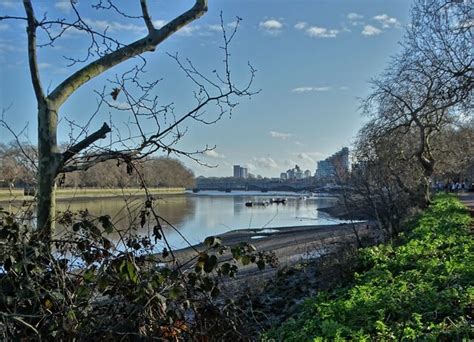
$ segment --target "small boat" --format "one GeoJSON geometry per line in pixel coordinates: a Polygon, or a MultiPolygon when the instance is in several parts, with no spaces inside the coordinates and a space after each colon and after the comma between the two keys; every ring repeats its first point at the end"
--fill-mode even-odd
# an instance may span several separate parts
{"type": "Polygon", "coordinates": [[[246,202],[245,205],[247,207],[260,206],[265,207],[263,206],[268,206],[270,203],[267,201],[256,202],[248,201],[250,202],[246,202]]]}
{"type": "Polygon", "coordinates": [[[193,191],[193,193],[197,193],[201,190],[199,188],[195,188],[191,191],[193,191]]]}
{"type": "Polygon", "coordinates": [[[232,189],[229,188],[225,189],[226,194],[227,193],[230,193],[232,191],[230,190],[232,189]]]}
{"type": "Polygon", "coordinates": [[[270,203],[283,204],[285,204],[287,200],[286,198],[272,198],[270,201],[270,203]]]}

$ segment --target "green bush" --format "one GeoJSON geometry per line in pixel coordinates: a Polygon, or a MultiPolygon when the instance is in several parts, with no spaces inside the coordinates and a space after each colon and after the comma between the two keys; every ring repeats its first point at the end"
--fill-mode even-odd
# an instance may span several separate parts
{"type": "Polygon", "coordinates": [[[355,275],[355,281],[346,287],[327,292],[322,292],[305,302],[298,317],[291,319],[264,335],[264,340],[270,338],[287,341],[358,340],[457,340],[474,338],[472,330],[474,291],[473,283],[474,275],[473,240],[468,228],[471,221],[467,211],[457,199],[447,196],[440,196],[434,202],[421,216],[413,229],[391,244],[362,249],[359,260],[363,271],[355,275]]]}
{"type": "Polygon", "coordinates": [[[254,246],[244,242],[230,246],[223,246],[219,237],[209,237],[205,239],[203,246],[189,257],[177,259],[170,246],[158,250],[155,244],[165,236],[151,199],[147,199],[139,208],[138,220],[142,228],[147,225],[149,235],[139,235],[133,220],[126,231],[118,230],[108,215],[94,217],[86,210],[75,213],[68,211],[58,214],[58,224],[64,227],[64,232],[57,234],[52,241],[40,240],[30,222],[21,220],[22,216],[0,209],[0,341],[109,341],[194,340],[204,335],[214,341],[224,335],[229,338],[242,335],[235,327],[242,325],[242,310],[220,293],[221,284],[236,275],[239,265],[255,264],[260,270],[268,265],[276,266],[277,261],[271,252],[257,251],[254,246]],[[111,234],[115,234],[121,238],[114,243],[111,234]]]}

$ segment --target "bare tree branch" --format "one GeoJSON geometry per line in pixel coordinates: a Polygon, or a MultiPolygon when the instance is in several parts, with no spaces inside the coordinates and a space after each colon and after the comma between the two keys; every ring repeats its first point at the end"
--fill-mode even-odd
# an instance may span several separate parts
{"type": "Polygon", "coordinates": [[[158,30],[155,29],[145,37],[105,55],[74,73],[55,88],[48,98],[57,108],[76,90],[85,83],[109,69],[124,61],[148,51],[154,51],[157,45],[161,43],[179,29],[202,16],[207,10],[207,0],[196,0],[195,5],[189,10],[180,15],[158,30]]]}
{"type": "Polygon", "coordinates": [[[147,27],[149,34],[151,34],[155,29],[148,11],[147,2],[146,0],[140,0],[141,9],[142,9],[143,18],[147,27]]]}
{"type": "Polygon", "coordinates": [[[78,153],[91,145],[98,140],[106,138],[107,133],[111,132],[110,128],[105,122],[102,127],[98,130],[87,137],[78,143],[68,148],[63,154],[63,163],[67,162],[71,158],[78,153]]]}
{"type": "Polygon", "coordinates": [[[35,17],[33,8],[30,0],[24,0],[23,2],[27,16],[27,22],[28,52],[28,56],[30,71],[32,82],[36,97],[38,102],[44,102],[45,96],[42,88],[37,60],[36,45],[36,34],[37,22],[35,17]]]}

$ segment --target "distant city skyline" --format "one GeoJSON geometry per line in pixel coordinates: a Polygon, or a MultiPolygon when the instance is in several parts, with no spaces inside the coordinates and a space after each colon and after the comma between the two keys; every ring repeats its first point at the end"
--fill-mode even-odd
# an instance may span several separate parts
{"type": "MultiPolygon", "coordinates": [[[[281,173],[299,164],[301,169],[315,171],[317,160],[323,160],[344,146],[350,146],[364,120],[359,110],[360,102],[370,91],[369,81],[381,72],[400,48],[398,44],[408,20],[411,1],[405,0],[380,1],[376,0],[298,1],[268,0],[228,0],[209,3],[209,11],[200,19],[171,37],[153,54],[146,54],[148,74],[162,79],[157,95],[163,103],[174,103],[177,111],[183,111],[193,104],[193,96],[186,79],[166,54],[178,53],[184,58],[189,57],[198,68],[207,74],[219,67],[222,37],[219,31],[219,13],[223,12],[225,27],[230,30],[237,16],[243,18],[231,49],[231,66],[235,74],[245,78],[249,61],[257,71],[253,88],[262,92],[248,100],[242,99],[231,115],[225,115],[221,121],[209,126],[191,123],[186,126],[188,132],[179,145],[183,150],[192,151],[207,145],[217,147],[201,156],[203,162],[215,167],[207,168],[187,159],[180,159],[198,176],[229,176],[234,163],[246,167],[251,174],[278,178],[281,173]]],[[[34,143],[36,139],[36,104],[28,70],[24,22],[18,21],[3,21],[0,26],[0,110],[8,109],[4,117],[18,133],[28,122],[27,137],[34,143]]],[[[59,114],[60,125],[59,142],[68,142],[72,123],[84,124],[94,111],[96,103],[95,91],[107,85],[106,79],[111,79],[131,65],[127,64],[114,69],[84,86],[67,102],[59,114]]],[[[85,43],[72,34],[58,41],[53,48],[40,49],[39,64],[45,88],[53,88],[74,70],[67,67],[68,61],[62,57],[73,51],[83,51],[85,43]]],[[[94,10],[81,1],[79,5],[86,18],[102,29],[109,28],[109,32],[128,42],[142,36],[141,23],[120,17],[111,10],[103,13],[94,10]]],[[[176,2],[156,2],[149,6],[151,14],[157,24],[163,23],[193,4],[192,0],[176,2]]],[[[73,15],[68,1],[46,2],[36,2],[35,7],[37,13],[47,11],[51,17],[65,17],[73,15]]],[[[108,109],[98,113],[91,127],[99,127],[105,121],[113,120],[118,125],[126,124],[127,118],[123,112],[108,109]]],[[[24,16],[22,2],[1,0],[0,14],[24,16]]],[[[124,10],[133,15],[140,12],[138,1],[123,2],[124,10]]],[[[13,139],[7,130],[0,129],[0,142],[7,142],[13,139]]]]}

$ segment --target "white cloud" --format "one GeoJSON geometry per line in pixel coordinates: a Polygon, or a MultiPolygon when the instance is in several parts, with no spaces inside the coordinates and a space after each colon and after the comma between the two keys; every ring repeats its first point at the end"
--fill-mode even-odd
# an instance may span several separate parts
{"type": "MultiPolygon", "coordinates": [[[[237,24],[237,20],[234,20],[234,21],[227,23],[226,26],[230,28],[235,28],[237,24]]],[[[240,27],[241,23],[241,21],[239,24],[240,27]]]]}
{"type": "Polygon", "coordinates": [[[282,28],[283,26],[283,24],[277,20],[273,19],[262,22],[260,22],[259,26],[265,29],[270,30],[277,30],[282,28]]]}
{"type": "Polygon", "coordinates": [[[131,108],[130,104],[126,102],[122,102],[114,100],[113,100],[109,102],[109,105],[114,108],[121,110],[130,110],[131,108]]]}
{"type": "Polygon", "coordinates": [[[379,29],[371,25],[365,25],[361,33],[362,35],[369,36],[377,35],[383,32],[379,29]]]}
{"type": "Polygon", "coordinates": [[[258,167],[265,170],[271,169],[269,170],[276,170],[280,169],[279,165],[277,164],[275,160],[270,157],[261,157],[259,158],[255,157],[251,160],[254,162],[246,165],[251,169],[250,165],[254,166],[254,164],[258,167]]]}
{"type": "Polygon", "coordinates": [[[290,133],[285,133],[274,131],[270,131],[270,136],[273,138],[284,140],[286,140],[292,137],[294,135],[290,133]]]}
{"type": "Polygon", "coordinates": [[[208,29],[211,31],[220,32],[222,31],[222,28],[220,24],[210,24],[212,25],[208,25],[208,29]]]}
{"type": "MultiPolygon", "coordinates": [[[[212,32],[222,32],[222,28],[221,24],[210,24],[205,27],[206,29],[212,32]]],[[[237,20],[235,20],[231,22],[228,22],[225,26],[231,29],[233,29],[235,28],[237,24],[237,20]]],[[[242,23],[240,21],[239,26],[240,28],[242,24],[242,23]]]]}
{"type": "Polygon", "coordinates": [[[277,35],[281,33],[282,31],[283,26],[282,22],[279,21],[275,19],[268,19],[270,20],[263,21],[259,23],[259,27],[267,33],[271,35],[277,35]]]}
{"type": "Polygon", "coordinates": [[[179,29],[176,33],[176,34],[184,36],[190,36],[200,30],[200,26],[196,25],[188,25],[179,29]]]}
{"type": "Polygon", "coordinates": [[[72,9],[72,7],[70,3],[70,1],[57,1],[54,6],[54,7],[62,12],[66,13],[70,13],[72,9]]]}
{"type": "Polygon", "coordinates": [[[302,30],[306,28],[308,24],[306,22],[302,21],[301,22],[297,22],[294,26],[294,28],[298,30],[302,30]]]}
{"type": "MultiPolygon", "coordinates": [[[[138,25],[129,23],[125,24],[120,22],[114,21],[100,20],[96,20],[85,18],[84,22],[94,28],[101,31],[107,30],[109,33],[112,32],[131,31],[137,33],[146,33],[146,26],[142,25],[138,25]]],[[[190,36],[199,31],[201,27],[197,25],[188,25],[179,29],[176,33],[177,35],[186,36],[190,36]]],[[[156,28],[160,28],[167,24],[167,21],[163,20],[154,20],[153,23],[156,28]]]]}
{"type": "Polygon", "coordinates": [[[321,27],[315,26],[311,26],[305,30],[306,34],[307,34],[311,37],[318,38],[334,38],[339,34],[339,30],[335,29],[329,29],[321,27]]]}
{"type": "Polygon", "coordinates": [[[162,27],[168,23],[164,20],[153,20],[153,25],[158,29],[162,27]]]}
{"type": "Polygon", "coordinates": [[[387,14],[382,14],[380,15],[374,16],[373,19],[377,21],[381,24],[383,28],[400,27],[400,23],[396,18],[388,16],[387,14]]]}
{"type": "Polygon", "coordinates": [[[357,13],[352,12],[348,14],[347,17],[349,20],[354,21],[359,20],[364,18],[364,16],[357,13]]]}
{"type": "Polygon", "coordinates": [[[324,86],[320,87],[298,87],[291,90],[292,92],[296,93],[315,92],[322,92],[331,90],[331,87],[327,86],[324,86]]]}
{"type": "Polygon", "coordinates": [[[214,150],[209,150],[211,151],[205,151],[204,154],[209,157],[217,159],[222,159],[226,158],[225,155],[219,153],[214,150]]]}
{"type": "Polygon", "coordinates": [[[146,31],[146,28],[147,27],[133,24],[125,24],[118,22],[114,21],[98,20],[94,20],[89,18],[85,18],[84,21],[87,25],[89,25],[98,30],[102,31],[106,30],[109,32],[127,31],[142,32],[146,31]]]}

